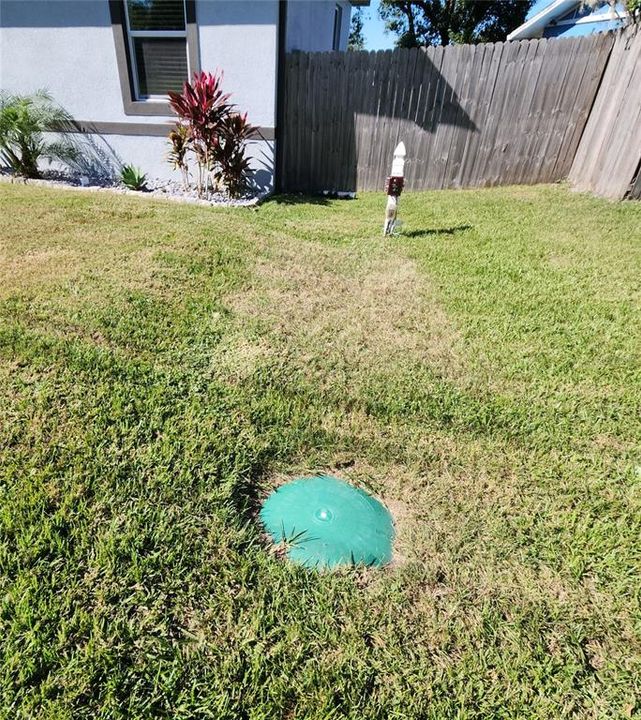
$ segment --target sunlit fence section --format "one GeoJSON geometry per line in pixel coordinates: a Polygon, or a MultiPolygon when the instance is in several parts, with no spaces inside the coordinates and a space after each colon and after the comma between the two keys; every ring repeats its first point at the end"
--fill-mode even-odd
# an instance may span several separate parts
{"type": "MultiPolygon", "coordinates": [[[[393,148],[402,139],[407,147],[406,181],[408,189],[425,189],[553,182],[567,178],[587,127],[595,138],[584,154],[609,137],[600,125],[603,113],[634,115],[641,92],[641,38],[629,30],[621,33],[602,33],[584,37],[371,52],[292,53],[287,56],[285,70],[285,108],[280,150],[285,191],[343,191],[383,189],[393,148]],[[612,94],[621,100],[616,107],[608,111],[612,94]],[[588,122],[593,109],[599,114],[588,122]]],[[[633,180],[641,154],[638,150],[619,168],[627,189],[633,180]]],[[[620,137],[613,154],[625,144],[620,137]]],[[[622,196],[620,183],[612,196],[622,196]]],[[[594,181],[588,188],[602,189],[594,181]]]]}

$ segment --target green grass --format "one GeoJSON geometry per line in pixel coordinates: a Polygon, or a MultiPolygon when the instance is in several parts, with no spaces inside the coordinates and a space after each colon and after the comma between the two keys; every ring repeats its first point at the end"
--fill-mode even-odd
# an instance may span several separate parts
{"type": "Polygon", "coordinates": [[[370,193],[354,201],[271,201],[256,210],[215,211],[134,198],[3,185],[0,193],[0,718],[164,718],[265,719],[620,718],[641,716],[641,205],[613,204],[549,187],[407,194],[402,197],[403,235],[381,238],[384,198],[370,193]],[[288,476],[328,470],[381,496],[395,514],[398,533],[395,564],[383,571],[351,570],[318,574],[287,565],[264,542],[254,519],[259,498],[288,476]]]}

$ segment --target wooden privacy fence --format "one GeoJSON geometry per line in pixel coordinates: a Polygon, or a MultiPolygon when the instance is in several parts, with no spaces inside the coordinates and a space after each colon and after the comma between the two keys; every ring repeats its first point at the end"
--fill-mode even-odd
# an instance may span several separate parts
{"type": "Polygon", "coordinates": [[[595,101],[574,159],[569,178],[571,182],[577,189],[588,190],[613,199],[620,199],[628,195],[636,199],[641,199],[641,29],[633,26],[618,35],[595,101]]]}
{"type": "Polygon", "coordinates": [[[280,158],[285,191],[347,191],[383,188],[395,145],[402,139],[407,147],[406,186],[411,189],[462,187],[518,183],[554,182],[568,175],[616,37],[610,33],[570,39],[545,39],[516,42],[371,52],[323,53],[291,53],[285,58],[285,118],[280,158]]]}

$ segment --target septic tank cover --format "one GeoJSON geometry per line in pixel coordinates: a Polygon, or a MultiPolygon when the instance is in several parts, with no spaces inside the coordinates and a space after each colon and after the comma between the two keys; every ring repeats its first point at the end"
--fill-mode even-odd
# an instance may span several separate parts
{"type": "Polygon", "coordinates": [[[267,498],[260,512],[260,517],[267,532],[275,543],[285,542],[288,548],[287,555],[294,562],[310,567],[334,567],[340,565],[356,565],[360,564],[381,566],[391,561],[394,532],[391,514],[380,502],[365,492],[330,475],[296,479],[280,487],[267,498]]]}

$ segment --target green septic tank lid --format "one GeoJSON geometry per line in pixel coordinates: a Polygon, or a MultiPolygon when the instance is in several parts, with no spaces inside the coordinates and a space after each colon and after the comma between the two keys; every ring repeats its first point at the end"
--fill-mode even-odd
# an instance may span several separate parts
{"type": "Polygon", "coordinates": [[[390,513],[380,502],[365,492],[330,475],[297,479],[280,487],[269,496],[262,506],[260,517],[267,532],[275,543],[286,542],[288,546],[287,556],[293,561],[308,567],[330,567],[359,564],[381,566],[391,561],[394,528],[390,513]]]}

